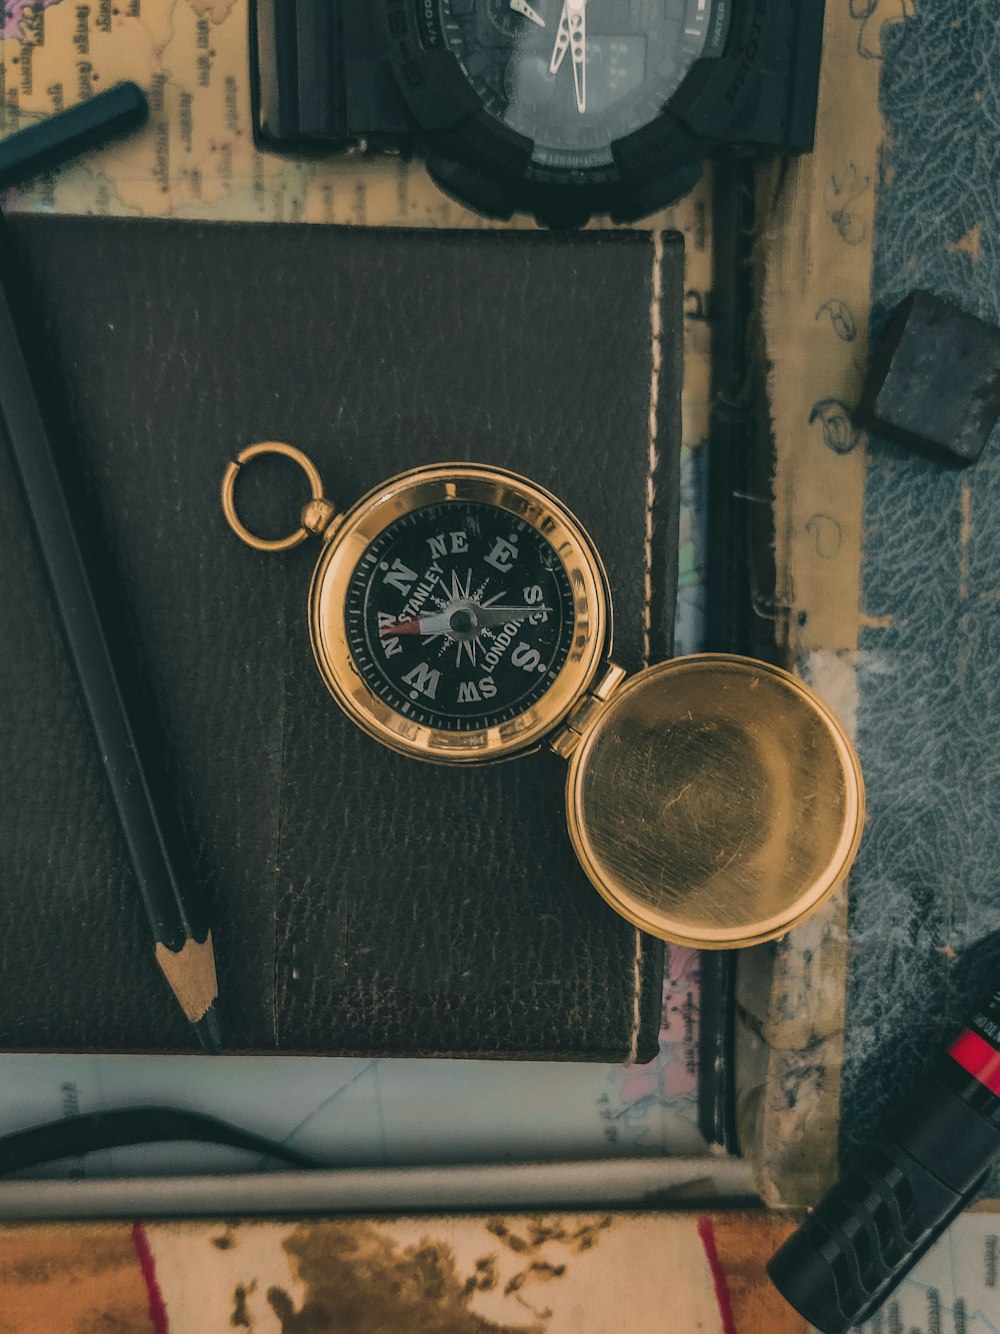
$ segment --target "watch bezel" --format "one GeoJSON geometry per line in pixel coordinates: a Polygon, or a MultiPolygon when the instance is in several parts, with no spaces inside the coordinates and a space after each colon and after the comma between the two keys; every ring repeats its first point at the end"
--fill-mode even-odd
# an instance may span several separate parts
{"type": "Polygon", "coordinates": [[[676,101],[698,105],[704,91],[718,81],[720,60],[714,54],[696,59],[659,117],[611,144],[613,163],[589,167],[546,167],[532,161],[532,141],[503,124],[485,110],[453,52],[445,48],[422,45],[419,0],[384,0],[388,57],[400,93],[418,127],[418,137],[426,151],[479,170],[509,193],[516,207],[525,207],[524,192],[533,192],[542,199],[554,187],[562,193],[571,188],[579,204],[587,197],[592,210],[611,209],[624,190],[649,186],[647,165],[662,176],[664,156],[677,158],[679,148],[686,160],[696,160],[710,151],[711,145],[697,144],[677,116],[667,109],[676,101]]]}
{"type": "Polygon", "coordinates": [[[611,144],[613,164],[590,167],[546,167],[532,161],[532,141],[511,130],[485,110],[454,55],[448,48],[423,46],[418,0],[381,0],[387,60],[400,94],[414,122],[416,140],[438,182],[465,202],[497,217],[523,210],[552,225],[575,226],[596,213],[606,213],[615,221],[631,221],[675,201],[698,180],[702,160],[730,144],[760,149],[801,151],[811,146],[816,80],[791,78],[797,63],[819,64],[824,0],[790,8],[786,0],[729,0],[721,25],[725,30],[692,65],[658,117],[611,144]],[[772,53],[781,52],[787,68],[775,71],[772,53]],[[807,116],[794,102],[811,100],[813,108],[807,116]]]}
{"type": "Polygon", "coordinates": [[[348,717],[376,740],[404,755],[446,764],[484,763],[532,750],[563,721],[594,679],[611,646],[611,607],[606,574],[595,545],[575,518],[552,494],[517,474],[498,468],[465,464],[442,464],[408,471],[384,483],[358,501],[337,524],[315,567],[309,593],[309,629],[315,660],[324,683],[348,717]],[[421,724],[391,709],[369,689],[354,660],[348,642],[345,609],[349,585],[360,561],[377,535],[404,515],[453,499],[490,504],[515,515],[544,536],[560,557],[572,588],[574,603],[573,641],[568,655],[551,686],[536,703],[510,721],[473,731],[450,731],[421,724]]]}

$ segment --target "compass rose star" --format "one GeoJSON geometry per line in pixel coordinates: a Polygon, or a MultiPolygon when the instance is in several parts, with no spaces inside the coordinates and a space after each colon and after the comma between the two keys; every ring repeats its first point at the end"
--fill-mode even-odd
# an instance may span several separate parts
{"type": "Polygon", "coordinates": [[[468,656],[470,662],[473,667],[477,666],[477,652],[478,644],[476,639],[470,640],[461,640],[457,642],[457,650],[455,664],[457,669],[461,664],[463,654],[468,656]]]}

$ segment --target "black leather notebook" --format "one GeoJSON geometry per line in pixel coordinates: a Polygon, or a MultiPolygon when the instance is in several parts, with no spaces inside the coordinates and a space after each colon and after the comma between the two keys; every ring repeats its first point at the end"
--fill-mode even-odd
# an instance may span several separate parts
{"type": "MultiPolygon", "coordinates": [[[[628,233],[574,235],[422,232],[29,217],[11,223],[71,432],[68,446],[94,514],[102,564],[145,683],[149,711],[212,907],[222,1021],[230,1050],[648,1060],[656,1051],[663,950],[608,909],[576,864],[564,823],[564,763],[546,750],[506,764],[455,771],[402,758],[367,738],[341,714],[315,672],[305,604],[318,543],[270,556],[243,547],[227,529],[218,501],[222,469],[238,448],[254,440],[290,440],[314,457],[332,499],[345,506],[391,474],[423,463],[472,459],[515,469],[557,493],[588,527],[607,563],[616,611],[616,659],[631,670],[670,653],[675,585],[683,259],[680,238],[628,233]]],[[[125,853],[6,456],[0,456],[0,691],[4,751],[0,808],[0,1048],[190,1050],[188,1028],[153,961],[125,853]]],[[[303,498],[295,471],[276,464],[257,498],[260,521],[293,528],[303,498]]]]}

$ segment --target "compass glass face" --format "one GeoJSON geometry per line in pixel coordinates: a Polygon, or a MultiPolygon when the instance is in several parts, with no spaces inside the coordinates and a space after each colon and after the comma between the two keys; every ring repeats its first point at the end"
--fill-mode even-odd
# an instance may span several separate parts
{"type": "Polygon", "coordinates": [[[369,691],[387,707],[415,723],[445,731],[468,732],[498,726],[529,710],[549,690],[573,647],[575,601],[566,569],[545,537],[519,517],[493,505],[470,500],[450,500],[414,510],[395,520],[375,537],[356,566],[348,584],[345,609],[347,641],[352,658],[369,691]]]}
{"type": "Polygon", "coordinates": [[[543,167],[586,169],[611,164],[611,145],[657,118],[697,58],[720,50],[728,21],[729,0],[439,0],[440,39],[455,56],[488,113],[534,143],[533,160],[543,167]]]}

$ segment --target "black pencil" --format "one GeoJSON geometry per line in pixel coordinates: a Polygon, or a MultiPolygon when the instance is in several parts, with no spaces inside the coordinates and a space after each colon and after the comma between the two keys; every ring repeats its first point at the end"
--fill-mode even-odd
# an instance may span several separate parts
{"type": "Polygon", "coordinates": [[[143,123],[148,118],[148,102],[142,90],[132,82],[122,82],[56,115],[9,135],[0,142],[0,191],[42,173],[115,136],[125,133],[143,123]]]}
{"type": "MultiPolygon", "coordinates": [[[[75,497],[65,487],[57,464],[58,444],[66,429],[53,411],[53,394],[46,380],[39,334],[20,281],[9,236],[0,218],[0,428],[19,479],[68,650],[106,774],[152,932],[156,959],[204,1049],[215,1052],[222,1048],[216,1009],[217,983],[210,924],[180,820],[165,788],[160,760],[134,718],[129,703],[138,694],[83,555],[80,535],[87,518],[72,506],[75,497]]],[[[18,163],[30,158],[30,136],[38,132],[49,163],[58,149],[62,114],[19,134],[18,163]]],[[[79,125],[69,121],[69,139],[79,142],[79,125]]],[[[97,128],[90,121],[88,143],[97,142],[97,128]]],[[[0,180],[3,175],[3,146],[0,142],[0,180]]]]}

